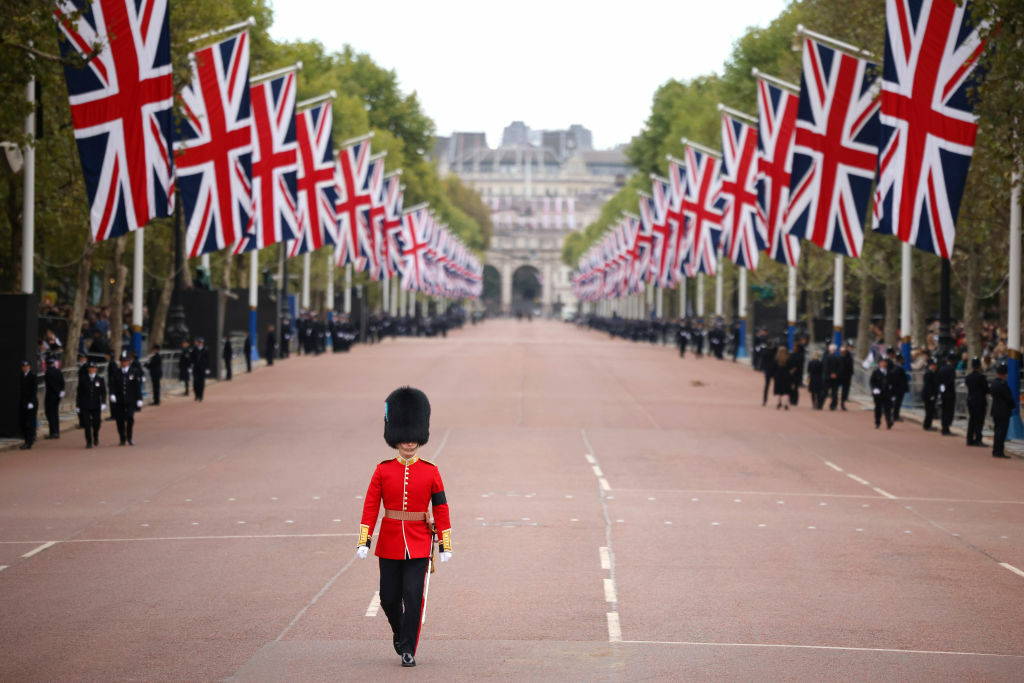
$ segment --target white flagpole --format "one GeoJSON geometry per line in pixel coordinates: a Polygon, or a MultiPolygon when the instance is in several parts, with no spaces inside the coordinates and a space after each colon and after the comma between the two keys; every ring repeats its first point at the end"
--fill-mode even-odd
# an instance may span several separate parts
{"type": "Polygon", "coordinates": [[[406,303],[407,295],[405,289],[400,286],[400,278],[396,278],[396,288],[398,296],[398,302],[397,311],[399,316],[404,316],[407,312],[407,307],[406,303]]]}
{"type": "Polygon", "coordinates": [[[837,353],[842,342],[842,338],[844,327],[844,266],[843,255],[837,254],[835,258],[834,281],[834,300],[833,304],[834,312],[833,318],[834,332],[833,342],[837,348],[837,353]]]}
{"type": "MultiPolygon", "coordinates": [[[[27,142],[23,149],[23,170],[24,174],[23,195],[22,279],[21,286],[23,294],[32,294],[34,290],[34,236],[35,192],[35,154],[36,116],[35,107],[31,106],[24,125],[27,142]]],[[[35,105],[35,80],[33,76],[26,85],[26,97],[29,105],[35,105]]]]}
{"type": "Polygon", "coordinates": [[[389,315],[391,311],[390,306],[390,278],[386,277],[381,278],[382,298],[382,310],[385,315],[389,315]]]}
{"type": "Polygon", "coordinates": [[[704,316],[704,273],[698,273],[697,278],[697,291],[696,314],[700,319],[704,316]]]}
{"type": "Polygon", "coordinates": [[[401,316],[401,311],[399,302],[400,288],[399,279],[394,276],[391,286],[391,305],[390,309],[395,316],[401,316]]]}
{"type": "Polygon", "coordinates": [[[716,317],[721,317],[723,310],[723,287],[724,271],[722,258],[723,254],[721,249],[718,250],[718,271],[715,278],[715,308],[714,312],[716,317]]]}
{"type": "Polygon", "coordinates": [[[738,299],[739,336],[738,343],[737,358],[746,358],[748,354],[746,350],[746,340],[747,292],[747,269],[743,267],[739,267],[738,299]]]}
{"type": "Polygon", "coordinates": [[[901,351],[904,359],[903,368],[909,372],[911,368],[911,348],[912,304],[911,293],[912,281],[911,277],[912,263],[912,245],[904,241],[901,245],[901,315],[900,319],[901,337],[901,351]]]}
{"type": "Polygon", "coordinates": [[[131,346],[137,358],[141,359],[142,349],[143,299],[144,282],[143,278],[144,238],[144,229],[140,228],[135,231],[133,270],[133,298],[131,346]]]}
{"type": "Polygon", "coordinates": [[[333,318],[335,291],[335,254],[337,247],[332,245],[327,257],[327,272],[326,301],[325,309],[327,310],[328,322],[332,322],[333,318]]]}
{"type": "Polygon", "coordinates": [[[664,309],[664,288],[658,287],[656,291],[655,308],[655,315],[658,320],[663,319],[664,309]]]}
{"type": "Polygon", "coordinates": [[[787,338],[788,350],[792,351],[794,347],[795,333],[795,328],[797,320],[797,268],[791,265],[788,269],[788,285],[787,308],[787,338]]]}
{"type": "Polygon", "coordinates": [[[685,276],[681,276],[678,284],[679,295],[678,310],[680,318],[685,318],[687,315],[686,303],[687,291],[687,284],[688,278],[685,276]]]}
{"type": "Polygon", "coordinates": [[[352,264],[348,263],[345,267],[345,280],[344,299],[343,303],[345,316],[351,315],[351,299],[352,277],[352,264]]]}
{"type": "Polygon", "coordinates": [[[254,249],[250,252],[249,296],[250,315],[249,316],[249,329],[251,348],[251,360],[258,360],[259,356],[258,349],[259,348],[257,322],[258,298],[258,279],[259,273],[258,250],[254,249]]]}
{"type": "Polygon", "coordinates": [[[306,252],[303,256],[303,272],[302,281],[301,308],[308,310],[310,307],[310,281],[311,259],[311,252],[306,252]]]}

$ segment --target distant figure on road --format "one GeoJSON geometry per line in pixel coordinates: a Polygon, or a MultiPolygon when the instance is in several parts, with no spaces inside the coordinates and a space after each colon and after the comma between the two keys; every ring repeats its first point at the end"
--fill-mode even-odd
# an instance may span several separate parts
{"type": "Polygon", "coordinates": [[[906,393],[909,389],[909,380],[906,372],[904,368],[904,358],[901,353],[896,353],[895,358],[895,362],[891,364],[889,372],[890,376],[890,388],[892,396],[892,417],[894,422],[902,422],[900,415],[903,400],[906,393]]]}
{"type": "Polygon", "coordinates": [[[225,366],[225,377],[226,381],[230,381],[232,378],[232,360],[234,355],[232,345],[229,337],[225,336],[223,349],[222,352],[222,356],[225,366]]]}
{"type": "Polygon", "coordinates": [[[49,433],[43,438],[50,439],[58,439],[60,430],[59,419],[59,400],[65,396],[65,381],[62,373],[58,367],[59,359],[55,356],[51,356],[48,361],[45,376],[45,394],[44,398],[45,412],[48,423],[49,433]]]}
{"type": "Polygon", "coordinates": [[[25,442],[19,447],[23,450],[31,449],[36,438],[38,406],[38,388],[36,375],[32,370],[32,363],[28,360],[24,360],[21,365],[22,375],[20,384],[19,409],[19,421],[25,442]]]}
{"type": "Polygon", "coordinates": [[[954,366],[958,358],[956,352],[949,352],[945,362],[937,372],[937,379],[939,386],[939,395],[941,399],[941,435],[952,435],[950,428],[954,418],[955,403],[956,399],[955,384],[956,377],[954,366]]]}
{"type": "Polygon", "coordinates": [[[380,506],[384,504],[384,517],[375,553],[379,559],[380,582],[379,591],[380,602],[393,632],[393,644],[405,667],[416,666],[415,658],[433,563],[434,542],[439,541],[441,545],[440,560],[447,563],[452,554],[450,516],[443,483],[437,466],[418,457],[418,448],[427,443],[429,436],[430,403],[424,393],[410,387],[402,387],[392,392],[385,401],[384,420],[384,438],[388,445],[398,451],[398,455],[377,465],[366,494],[363,508],[357,554],[361,560],[367,557],[380,506]],[[431,520],[428,505],[432,508],[435,517],[431,520]]]}
{"type": "Polygon", "coordinates": [[[967,390],[967,404],[969,416],[966,441],[968,446],[975,446],[984,447],[985,445],[982,441],[982,432],[987,404],[987,397],[989,393],[989,384],[980,370],[982,361],[976,356],[971,362],[972,372],[964,379],[967,390]]]}
{"type": "Polygon", "coordinates": [[[98,436],[101,424],[101,414],[106,408],[107,387],[103,379],[98,373],[97,365],[90,361],[87,365],[87,373],[84,381],[79,382],[76,398],[76,412],[79,416],[80,423],[85,432],[87,448],[91,449],[94,445],[98,445],[98,436]]]}
{"type": "Polygon", "coordinates": [[[188,341],[183,339],[178,363],[179,371],[179,379],[184,385],[184,396],[189,396],[189,383],[192,371],[192,350],[188,341]]]}
{"type": "Polygon", "coordinates": [[[111,379],[110,394],[110,399],[115,416],[121,447],[127,444],[134,445],[133,438],[134,415],[136,411],[142,408],[141,387],[141,373],[132,364],[132,359],[126,351],[121,355],[121,366],[118,373],[111,379]]]}
{"type": "Polygon", "coordinates": [[[1011,415],[1016,405],[1016,401],[1006,381],[1008,370],[1007,364],[1003,362],[998,365],[996,370],[997,378],[992,381],[990,391],[993,399],[991,413],[994,424],[993,447],[993,457],[1010,458],[1005,454],[1004,446],[1011,415]]]}
{"type": "Polygon", "coordinates": [[[808,378],[808,389],[811,399],[812,409],[817,410],[821,410],[823,406],[825,393],[824,388],[823,365],[820,351],[815,351],[811,360],[808,364],[807,370],[808,378]]]}
{"type": "Polygon", "coordinates": [[[939,396],[937,374],[937,360],[933,357],[929,357],[926,370],[923,377],[923,383],[921,393],[921,398],[924,405],[925,416],[923,422],[923,429],[926,431],[937,431],[932,425],[936,412],[936,403],[939,396]]]}
{"type": "Polygon", "coordinates": [[[875,406],[875,424],[876,430],[880,427],[882,416],[884,415],[888,430],[893,426],[892,411],[892,390],[891,379],[888,366],[889,360],[887,356],[881,356],[878,366],[873,372],[870,378],[870,384],[875,406]]]}
{"type": "Polygon", "coordinates": [[[162,377],[162,359],[160,355],[160,346],[157,344],[153,344],[151,358],[144,364],[149,371],[152,382],[153,398],[153,405],[160,405],[160,384],[162,377]]]}
{"type": "Polygon", "coordinates": [[[836,410],[839,402],[839,390],[841,383],[841,360],[836,354],[836,344],[829,344],[827,348],[827,353],[823,359],[823,375],[826,393],[831,397],[829,408],[832,411],[836,410]]]}
{"type": "Polygon", "coordinates": [[[272,367],[276,355],[277,339],[274,325],[269,325],[265,345],[265,349],[264,353],[267,365],[272,367]]]}
{"type": "Polygon", "coordinates": [[[246,363],[246,372],[251,374],[252,368],[252,342],[251,335],[247,333],[243,343],[243,351],[246,363]]]}
{"type": "Polygon", "coordinates": [[[841,389],[840,404],[841,410],[846,411],[846,403],[849,399],[849,395],[854,371],[854,361],[848,343],[841,348],[839,357],[840,363],[839,382],[841,389]]]}
{"type": "Polygon", "coordinates": [[[775,361],[773,371],[774,395],[778,397],[777,409],[783,409],[788,410],[790,397],[791,375],[791,368],[789,362],[790,355],[786,347],[781,346],[776,350],[775,361]],[[783,397],[785,397],[785,405],[783,402],[783,397]]]}
{"type": "Polygon", "coordinates": [[[769,393],[775,370],[775,360],[776,348],[770,339],[765,341],[761,352],[760,369],[764,376],[763,407],[767,404],[769,393]]]}
{"type": "Polygon", "coordinates": [[[192,352],[193,386],[196,401],[202,402],[205,390],[205,382],[207,374],[209,374],[209,356],[203,337],[197,337],[192,352]]]}

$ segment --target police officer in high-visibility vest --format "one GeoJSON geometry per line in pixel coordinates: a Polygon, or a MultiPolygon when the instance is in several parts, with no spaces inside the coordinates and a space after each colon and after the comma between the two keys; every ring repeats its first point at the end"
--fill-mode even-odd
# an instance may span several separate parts
{"type": "Polygon", "coordinates": [[[402,387],[391,393],[385,401],[384,420],[384,438],[388,445],[398,451],[397,456],[380,462],[373,473],[364,501],[357,555],[361,560],[367,557],[380,506],[383,502],[384,513],[375,553],[379,559],[380,579],[380,602],[393,632],[393,644],[405,667],[416,666],[415,657],[426,598],[425,586],[429,584],[429,574],[433,569],[433,543],[441,543],[440,561],[447,562],[451,557],[451,525],[443,482],[437,466],[418,457],[418,448],[427,443],[429,436],[430,405],[425,393],[410,387],[402,387]],[[428,505],[433,509],[433,522],[428,511],[428,505]]]}

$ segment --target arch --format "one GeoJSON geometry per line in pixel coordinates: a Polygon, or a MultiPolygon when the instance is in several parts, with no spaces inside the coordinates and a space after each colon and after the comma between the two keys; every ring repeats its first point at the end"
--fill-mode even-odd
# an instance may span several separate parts
{"type": "Polygon", "coordinates": [[[517,313],[531,313],[542,305],[542,294],[544,290],[540,271],[532,265],[520,265],[514,271],[512,277],[512,312],[517,313]]]}
{"type": "Polygon", "coordinates": [[[481,302],[485,307],[488,313],[492,315],[500,313],[502,309],[502,297],[501,274],[495,266],[490,264],[485,264],[483,271],[483,290],[481,296],[481,302]]]}

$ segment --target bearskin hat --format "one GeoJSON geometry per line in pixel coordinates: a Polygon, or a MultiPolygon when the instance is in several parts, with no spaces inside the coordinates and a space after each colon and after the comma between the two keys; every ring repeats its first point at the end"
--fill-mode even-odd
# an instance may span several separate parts
{"type": "Polygon", "coordinates": [[[400,443],[415,442],[423,446],[428,442],[429,436],[430,405],[426,395],[420,390],[407,386],[396,389],[385,400],[385,415],[384,438],[389,447],[396,448],[400,443]]]}

